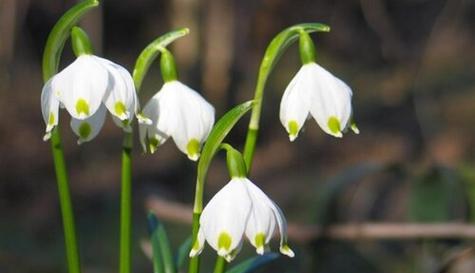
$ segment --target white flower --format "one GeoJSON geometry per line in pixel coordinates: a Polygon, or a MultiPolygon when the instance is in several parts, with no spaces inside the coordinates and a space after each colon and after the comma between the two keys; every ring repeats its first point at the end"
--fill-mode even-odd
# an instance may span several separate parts
{"type": "Polygon", "coordinates": [[[281,122],[288,132],[291,141],[295,140],[306,119],[311,115],[325,132],[336,137],[342,137],[342,133],[349,127],[357,134],[358,130],[354,124],[351,124],[352,114],[352,108],[351,104],[352,92],[349,86],[316,63],[312,62],[302,66],[287,87],[282,98],[280,109],[280,118],[281,122]]]}
{"type": "Polygon", "coordinates": [[[139,124],[139,133],[141,142],[144,150],[150,150],[153,154],[158,146],[162,144],[171,136],[178,148],[192,160],[196,160],[199,158],[201,146],[208,136],[214,123],[214,107],[209,103],[195,91],[178,81],[174,80],[165,83],[159,92],[156,93],[145,106],[142,113],[147,117],[151,119],[152,124],[139,124]]]}
{"type": "Polygon", "coordinates": [[[41,98],[42,113],[46,126],[45,140],[49,139],[52,130],[58,123],[58,110],[60,106],[66,108],[72,117],[71,125],[74,131],[79,137],[79,143],[91,140],[97,135],[104,122],[106,108],[111,113],[115,122],[126,131],[130,130],[130,124],[139,107],[138,100],[132,78],[127,70],[121,66],[105,59],[90,54],[82,54],[72,63],[50,79],[43,87],[41,98]]]}
{"type": "Polygon", "coordinates": [[[287,244],[286,230],[287,226],[286,221],[282,213],[275,203],[266,196],[259,188],[246,178],[233,177],[231,181],[216,194],[209,202],[202,212],[200,219],[200,226],[197,238],[190,253],[190,257],[199,255],[204,247],[204,241],[206,240],[210,246],[214,248],[220,256],[225,257],[229,262],[236,256],[241,247],[244,233],[249,240],[251,244],[255,247],[258,254],[262,255],[272,236],[277,222],[281,239],[280,252],[293,258],[294,254],[287,244]]]}

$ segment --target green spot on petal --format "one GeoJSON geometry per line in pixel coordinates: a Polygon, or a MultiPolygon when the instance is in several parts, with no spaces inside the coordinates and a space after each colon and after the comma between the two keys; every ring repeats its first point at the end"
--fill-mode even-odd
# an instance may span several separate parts
{"type": "Polygon", "coordinates": [[[220,250],[225,249],[223,250],[229,251],[231,246],[232,240],[231,236],[227,233],[225,232],[221,232],[218,238],[218,249],[220,250]]]}
{"type": "Polygon", "coordinates": [[[331,116],[328,120],[328,126],[330,130],[333,134],[337,135],[341,133],[341,129],[340,122],[335,116],[331,116]]]}
{"type": "Polygon", "coordinates": [[[353,120],[350,127],[352,131],[356,134],[359,134],[360,132],[360,131],[355,122],[353,120]]]}
{"type": "Polygon", "coordinates": [[[126,109],[127,111],[125,104],[120,101],[119,101],[115,103],[114,108],[115,114],[118,116],[124,116],[126,112],[126,109]]]}
{"type": "Polygon", "coordinates": [[[264,252],[265,241],[265,237],[266,237],[264,233],[258,233],[255,235],[254,242],[255,246],[258,253],[262,255],[264,252]]]}
{"type": "Polygon", "coordinates": [[[54,125],[55,121],[55,117],[53,113],[50,113],[48,119],[48,125],[54,125]]]}
{"type": "Polygon", "coordinates": [[[148,142],[149,148],[150,153],[154,153],[159,145],[160,145],[160,143],[159,139],[155,137],[150,137],[152,138],[148,138],[148,142]]]}
{"type": "Polygon", "coordinates": [[[294,139],[298,136],[299,130],[299,126],[297,122],[298,121],[292,120],[288,122],[289,137],[291,141],[296,140],[294,139]]]}
{"type": "Polygon", "coordinates": [[[90,134],[92,130],[92,129],[89,123],[85,122],[82,122],[79,127],[79,135],[81,139],[86,139],[90,134]]]}
{"type": "Polygon", "coordinates": [[[196,139],[191,139],[188,143],[186,149],[189,159],[196,161],[199,157],[200,146],[200,142],[196,139]]]}
{"type": "Polygon", "coordinates": [[[76,111],[78,115],[89,115],[89,105],[87,101],[83,99],[78,99],[76,103],[76,111]]]}

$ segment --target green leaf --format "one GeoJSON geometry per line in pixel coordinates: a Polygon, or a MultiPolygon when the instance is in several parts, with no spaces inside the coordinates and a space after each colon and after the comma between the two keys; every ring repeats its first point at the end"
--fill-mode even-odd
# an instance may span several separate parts
{"type": "Polygon", "coordinates": [[[183,266],[184,262],[188,256],[191,249],[192,243],[192,236],[189,236],[179,247],[175,257],[175,266],[177,270],[178,270],[183,266]]]}
{"type": "Polygon", "coordinates": [[[159,37],[149,44],[140,54],[136,61],[133,73],[133,78],[136,89],[138,91],[140,90],[143,80],[148,71],[149,68],[158,55],[160,51],[160,49],[164,48],[177,39],[186,35],[190,32],[188,28],[181,28],[176,30],[169,32],[159,37]]]}
{"type": "Polygon", "coordinates": [[[202,211],[202,200],[204,184],[209,167],[214,156],[218,150],[223,140],[241,117],[252,108],[253,101],[247,101],[235,107],[226,113],[223,117],[218,120],[210,133],[201,153],[197,171],[197,186],[195,198],[195,203],[194,210],[199,213],[202,211]]]}
{"type": "Polygon", "coordinates": [[[456,200],[464,200],[460,191],[458,180],[451,170],[441,167],[433,167],[426,173],[414,181],[411,186],[411,190],[409,198],[409,210],[408,212],[410,220],[417,222],[433,223],[434,222],[445,222],[452,219],[453,205],[456,200]]]}
{"type": "Polygon", "coordinates": [[[226,271],[226,273],[248,273],[252,272],[262,266],[278,258],[279,256],[278,254],[274,253],[267,253],[267,254],[254,257],[246,260],[226,271]]]}
{"type": "Polygon", "coordinates": [[[164,227],[158,220],[154,214],[150,212],[148,215],[148,223],[149,231],[151,238],[152,249],[153,255],[152,257],[153,261],[154,273],[175,273],[175,266],[170,245],[166,231],[164,227]]]}
{"type": "Polygon", "coordinates": [[[44,51],[42,65],[44,82],[45,82],[57,73],[60,59],[63,48],[66,41],[70,35],[70,32],[73,26],[75,26],[82,16],[89,10],[99,5],[99,1],[95,0],[86,0],[77,4],[70,9],[60,18],[51,31],[48,37],[44,51]]]}

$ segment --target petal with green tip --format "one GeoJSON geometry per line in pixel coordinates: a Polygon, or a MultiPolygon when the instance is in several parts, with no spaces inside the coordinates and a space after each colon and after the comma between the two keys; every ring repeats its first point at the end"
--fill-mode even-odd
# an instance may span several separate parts
{"type": "Polygon", "coordinates": [[[106,115],[106,108],[103,106],[97,110],[95,114],[86,119],[81,120],[79,119],[72,118],[70,124],[73,131],[78,137],[78,144],[82,144],[82,143],[90,141],[98,135],[104,123],[106,115]]]}

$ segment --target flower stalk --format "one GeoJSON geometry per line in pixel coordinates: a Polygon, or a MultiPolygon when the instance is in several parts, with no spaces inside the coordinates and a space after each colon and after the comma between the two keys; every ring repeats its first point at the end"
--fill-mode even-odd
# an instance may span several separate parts
{"type": "Polygon", "coordinates": [[[300,37],[301,32],[311,33],[312,32],[327,32],[331,29],[327,25],[316,23],[308,23],[304,24],[298,24],[285,29],[276,36],[273,39],[267,48],[260,65],[255,91],[254,100],[253,98],[254,104],[252,110],[251,118],[249,123],[243,155],[245,160],[248,172],[250,172],[259,130],[260,117],[262,109],[262,105],[265,86],[269,75],[280,57],[290,45],[300,37]]]}
{"type": "Polygon", "coordinates": [[[131,214],[132,206],[132,159],[131,155],[133,139],[133,135],[132,132],[125,132],[122,149],[122,160],[121,183],[120,212],[120,238],[119,261],[119,273],[129,273],[131,270],[131,242],[132,228],[131,224],[132,212],[131,214]]]}

